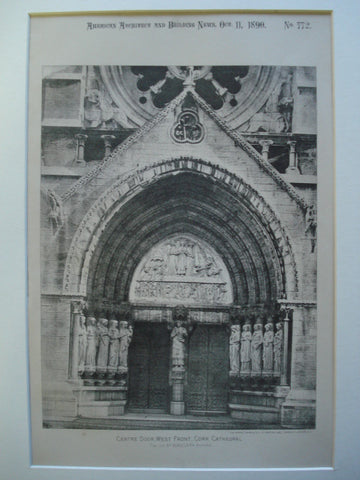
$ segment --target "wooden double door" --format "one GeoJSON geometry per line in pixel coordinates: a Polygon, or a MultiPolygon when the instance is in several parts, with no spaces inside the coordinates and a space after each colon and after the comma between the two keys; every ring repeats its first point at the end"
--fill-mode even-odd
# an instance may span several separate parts
{"type": "Polygon", "coordinates": [[[228,374],[229,368],[228,335],[224,326],[214,325],[197,325],[191,335],[189,345],[188,372],[188,378],[186,391],[186,408],[188,413],[201,415],[212,414],[223,414],[227,412],[228,396],[228,374]]]}
{"type": "MultiPolygon", "coordinates": [[[[197,415],[214,414],[222,414],[227,412],[228,394],[228,372],[229,368],[228,351],[228,336],[224,326],[214,325],[196,325],[189,337],[184,390],[185,396],[186,413],[197,415]]],[[[128,407],[130,411],[146,411],[156,413],[169,412],[170,393],[169,380],[171,347],[170,332],[165,324],[157,323],[136,322],[134,330],[133,338],[129,348],[129,378],[128,407]]]]}

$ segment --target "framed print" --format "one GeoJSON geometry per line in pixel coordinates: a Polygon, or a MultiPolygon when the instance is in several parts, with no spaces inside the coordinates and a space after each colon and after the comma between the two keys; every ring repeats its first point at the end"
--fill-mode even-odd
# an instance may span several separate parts
{"type": "Polygon", "coordinates": [[[332,26],[330,13],[215,12],[189,12],[32,15],[30,22],[28,186],[28,214],[29,334],[32,464],[41,465],[135,468],[311,468],[332,466],[334,426],[334,172],[332,74],[332,26]]]}

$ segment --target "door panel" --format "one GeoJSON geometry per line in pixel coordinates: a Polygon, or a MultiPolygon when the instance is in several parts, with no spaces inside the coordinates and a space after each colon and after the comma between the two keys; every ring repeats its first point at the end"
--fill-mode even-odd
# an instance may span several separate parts
{"type": "Polygon", "coordinates": [[[168,394],[169,390],[168,381],[169,357],[169,334],[166,325],[159,324],[139,323],[135,323],[133,338],[129,350],[129,410],[142,410],[167,411],[168,407],[168,394]]]}
{"type": "Polygon", "coordinates": [[[224,413],[227,411],[228,391],[228,337],[224,326],[214,326],[198,325],[195,329],[190,339],[189,352],[188,382],[186,399],[187,405],[187,411],[194,414],[219,413],[224,413]]]}
{"type": "Polygon", "coordinates": [[[188,378],[188,383],[186,403],[188,411],[205,411],[207,402],[207,367],[206,363],[207,359],[208,339],[207,329],[201,326],[197,326],[191,336],[189,344],[189,355],[188,378]]]}

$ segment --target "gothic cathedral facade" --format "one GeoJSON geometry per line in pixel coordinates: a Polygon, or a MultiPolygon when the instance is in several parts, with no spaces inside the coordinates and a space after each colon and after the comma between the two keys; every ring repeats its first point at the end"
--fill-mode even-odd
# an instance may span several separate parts
{"type": "Polygon", "coordinates": [[[41,343],[43,422],[49,428],[190,428],[314,428],[316,415],[316,309],[317,255],[316,239],[317,175],[316,70],[312,67],[256,66],[51,66],[43,68],[41,190],[41,343]]]}

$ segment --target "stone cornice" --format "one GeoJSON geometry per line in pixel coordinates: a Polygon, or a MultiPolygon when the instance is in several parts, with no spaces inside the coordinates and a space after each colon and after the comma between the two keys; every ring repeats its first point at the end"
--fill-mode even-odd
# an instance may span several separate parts
{"type": "Polygon", "coordinates": [[[313,301],[290,300],[284,299],[280,299],[277,301],[280,306],[289,307],[289,308],[294,307],[315,307],[317,306],[317,302],[313,301]]]}

